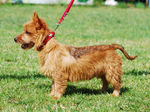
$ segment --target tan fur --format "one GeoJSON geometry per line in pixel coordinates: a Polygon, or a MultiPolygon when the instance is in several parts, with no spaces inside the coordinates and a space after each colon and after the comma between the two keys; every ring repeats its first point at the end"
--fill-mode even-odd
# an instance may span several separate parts
{"type": "Polygon", "coordinates": [[[119,96],[121,86],[122,64],[122,60],[120,56],[115,52],[116,49],[120,49],[126,57],[130,60],[134,60],[137,56],[132,57],[128,55],[128,54],[123,47],[117,44],[107,45],[92,46],[84,47],[71,47],[61,44],[57,41],[55,37],[48,41],[48,42],[44,47],[43,45],[43,41],[52,30],[50,30],[45,22],[40,18],[38,16],[35,12],[34,15],[31,21],[27,23],[24,27],[24,32],[18,36],[16,38],[16,42],[26,46],[21,48],[27,49],[33,47],[35,44],[35,49],[39,51],[38,58],[39,56],[41,66],[40,71],[46,76],[52,79],[52,86],[50,95],[54,97],[56,99],[60,98],[64,93],[67,86],[67,82],[69,81],[71,82],[83,80],[89,80],[95,77],[100,78],[101,78],[103,83],[102,92],[106,92],[107,89],[109,84],[112,84],[114,89],[113,94],[115,96],[119,96]]]}

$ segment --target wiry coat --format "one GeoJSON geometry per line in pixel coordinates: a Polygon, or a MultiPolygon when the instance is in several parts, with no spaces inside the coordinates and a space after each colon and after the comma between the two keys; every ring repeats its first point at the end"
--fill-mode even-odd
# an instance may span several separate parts
{"type": "Polygon", "coordinates": [[[46,76],[52,79],[53,81],[52,85],[51,94],[49,95],[54,96],[55,100],[56,99],[60,98],[63,93],[64,93],[67,86],[67,82],[69,81],[73,82],[76,81],[85,80],[89,80],[95,77],[103,79],[102,80],[103,84],[102,91],[104,92],[107,90],[109,83],[112,84],[114,89],[113,94],[115,96],[119,96],[121,85],[122,65],[122,61],[121,57],[114,51],[117,49],[121,50],[126,57],[127,59],[132,60],[136,58],[137,56],[132,57],[128,55],[128,54],[123,47],[117,44],[107,45],[90,46],[86,47],[76,47],[68,46],[61,44],[57,41],[55,37],[48,41],[48,43],[44,46],[43,47],[43,42],[47,36],[51,31],[48,27],[44,20],[40,19],[36,13],[35,12],[32,21],[26,24],[25,27],[25,31],[16,38],[18,43],[21,43],[23,48],[25,49],[33,47],[35,45],[36,50],[40,51],[39,52],[38,57],[39,57],[41,66],[40,71],[46,76]],[[29,32],[32,34],[28,35],[28,39],[27,38],[26,40],[27,36],[24,32],[29,32]],[[30,38],[30,42],[27,43],[27,40],[29,41],[30,38]],[[35,31],[32,30],[34,29],[35,31]]]}

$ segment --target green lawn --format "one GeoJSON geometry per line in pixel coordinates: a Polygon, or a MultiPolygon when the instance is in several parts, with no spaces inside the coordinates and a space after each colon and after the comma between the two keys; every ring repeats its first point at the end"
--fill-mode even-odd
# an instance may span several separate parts
{"type": "Polygon", "coordinates": [[[104,94],[100,92],[102,85],[100,80],[96,79],[74,83],[68,83],[68,87],[65,95],[61,99],[56,101],[50,98],[48,95],[50,91],[51,80],[39,73],[40,67],[36,52],[32,49],[27,51],[21,49],[19,45],[15,44],[13,40],[15,36],[22,32],[24,23],[28,21],[32,16],[35,9],[39,14],[39,16],[46,20],[46,21],[53,30],[66,7],[66,6],[37,5],[0,5],[0,111],[5,112],[50,112],[48,111],[57,112],[128,112],[150,112],[150,9],[145,9],[127,8],[127,9],[103,7],[72,7],[71,11],[56,33],[56,38],[62,43],[75,46],[81,46],[116,43],[122,44],[131,55],[136,55],[140,56],[134,61],[130,61],[125,58],[120,51],[116,51],[123,57],[123,67],[124,73],[122,78],[123,84],[120,97],[115,97],[111,96],[112,90],[112,86],[109,87],[108,93],[104,94]]]}

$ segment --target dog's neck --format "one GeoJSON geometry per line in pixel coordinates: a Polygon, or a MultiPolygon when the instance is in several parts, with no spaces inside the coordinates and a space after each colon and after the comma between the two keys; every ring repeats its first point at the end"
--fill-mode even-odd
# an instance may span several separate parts
{"type": "MultiPolygon", "coordinates": [[[[52,50],[54,48],[59,44],[55,37],[53,37],[45,44],[44,45],[44,41],[43,41],[41,45],[37,50],[37,51],[41,52],[42,51],[46,51],[44,50],[48,51],[52,50]]],[[[47,36],[43,37],[46,38],[44,40],[47,38],[47,36]]],[[[49,35],[49,34],[48,33],[48,35],[49,35]]]]}
{"type": "MultiPolygon", "coordinates": [[[[49,35],[52,34],[50,33],[55,31],[49,29],[48,27],[44,32],[43,31],[41,35],[40,33],[41,33],[40,31],[39,35],[37,39],[37,42],[35,43],[38,43],[38,47],[37,45],[36,50],[40,52],[41,51],[47,46],[47,44],[51,44],[49,43],[53,44],[54,42],[53,43],[54,39],[56,42],[56,38],[55,37],[51,37],[51,39],[49,35]],[[51,41],[53,42],[48,42],[51,41]],[[39,43],[40,43],[40,44],[39,45],[39,43]]],[[[50,45],[48,45],[48,46],[49,46],[50,45]]]]}
{"type": "Polygon", "coordinates": [[[59,45],[59,44],[55,37],[52,38],[52,39],[48,41],[48,43],[44,46],[43,47],[40,51],[39,50],[38,57],[39,57],[41,66],[43,66],[45,63],[46,57],[47,55],[45,54],[47,54],[54,51],[55,50],[56,50],[59,45]]]}

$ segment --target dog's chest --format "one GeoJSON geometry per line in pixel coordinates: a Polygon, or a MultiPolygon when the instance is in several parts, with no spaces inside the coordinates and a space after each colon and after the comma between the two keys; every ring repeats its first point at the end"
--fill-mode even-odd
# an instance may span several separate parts
{"type": "Polygon", "coordinates": [[[56,51],[58,52],[51,52],[45,55],[43,55],[39,56],[41,65],[40,71],[42,71],[40,72],[44,74],[44,75],[49,77],[52,78],[57,75],[60,74],[61,71],[67,67],[71,65],[71,64],[76,62],[76,59],[69,54],[69,52],[63,51],[58,51],[60,52],[56,51]]]}
{"type": "Polygon", "coordinates": [[[56,62],[55,55],[53,53],[49,53],[49,54],[39,56],[41,65],[40,69],[41,73],[45,74],[44,75],[52,78],[52,75],[55,73],[56,69],[56,62]]]}

